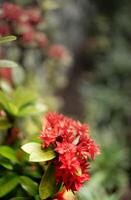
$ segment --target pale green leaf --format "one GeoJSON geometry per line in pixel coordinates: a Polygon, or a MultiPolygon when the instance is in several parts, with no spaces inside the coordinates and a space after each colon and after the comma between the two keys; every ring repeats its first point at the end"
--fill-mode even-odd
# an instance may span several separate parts
{"type": "Polygon", "coordinates": [[[21,67],[15,67],[17,68],[13,68],[12,72],[12,76],[13,82],[15,85],[15,86],[19,86],[20,85],[24,82],[25,76],[25,72],[23,68],[21,67]]]}
{"type": "Polygon", "coordinates": [[[8,60],[0,60],[0,68],[12,68],[19,67],[19,66],[16,62],[8,60]]]}
{"type": "Polygon", "coordinates": [[[29,160],[32,162],[42,162],[46,161],[51,160],[56,156],[54,151],[51,149],[50,148],[44,149],[41,148],[41,144],[32,142],[33,143],[28,143],[22,146],[22,148],[26,153],[30,154],[29,160]]]}
{"type": "Polygon", "coordinates": [[[44,0],[42,4],[43,9],[48,10],[52,10],[57,9],[61,7],[60,3],[58,3],[52,0],[44,0]]]}
{"type": "Polygon", "coordinates": [[[0,44],[3,44],[4,43],[13,41],[17,39],[16,36],[10,35],[8,36],[0,37],[0,44]]]}
{"type": "Polygon", "coordinates": [[[24,151],[29,154],[30,154],[34,151],[39,151],[37,150],[41,149],[41,144],[33,142],[31,142],[26,144],[25,144],[21,147],[23,151],[24,151]]]}
{"type": "Polygon", "coordinates": [[[11,87],[10,82],[9,84],[6,80],[2,79],[0,81],[0,86],[1,90],[7,93],[13,92],[12,91],[12,85],[11,87]]]}

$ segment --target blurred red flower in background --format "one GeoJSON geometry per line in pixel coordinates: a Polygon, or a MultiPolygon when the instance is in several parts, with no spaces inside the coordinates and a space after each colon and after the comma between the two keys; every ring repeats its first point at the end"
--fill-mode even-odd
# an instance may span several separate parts
{"type": "Polygon", "coordinates": [[[12,77],[12,69],[7,67],[4,67],[0,68],[0,79],[4,79],[5,80],[9,83],[12,84],[12,80],[13,82],[12,77]]]}

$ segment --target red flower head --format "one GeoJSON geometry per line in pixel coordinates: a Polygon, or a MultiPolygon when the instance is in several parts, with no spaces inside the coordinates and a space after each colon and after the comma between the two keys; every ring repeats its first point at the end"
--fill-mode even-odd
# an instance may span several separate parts
{"type": "Polygon", "coordinates": [[[42,18],[41,14],[40,9],[36,8],[28,8],[26,11],[26,13],[28,17],[29,22],[35,24],[39,23],[42,19],[42,18]]]}
{"type": "Polygon", "coordinates": [[[63,190],[57,193],[55,196],[53,200],[66,200],[64,197],[65,188],[63,188],[63,190]]]}
{"type": "Polygon", "coordinates": [[[63,183],[67,190],[70,189],[73,191],[76,191],[80,189],[84,182],[89,180],[90,178],[89,174],[88,173],[89,164],[88,162],[90,158],[94,159],[95,154],[99,154],[100,152],[99,148],[95,141],[90,138],[88,125],[78,122],[61,114],[60,115],[56,113],[48,113],[45,118],[43,127],[40,138],[42,139],[43,143],[43,148],[52,147],[55,151],[57,155],[55,159],[53,160],[55,167],[55,172],[56,182],[59,183],[63,183]]]}
{"type": "Polygon", "coordinates": [[[17,31],[19,35],[20,33],[21,37],[20,37],[22,42],[26,43],[30,43],[34,41],[36,33],[32,26],[28,23],[24,22],[20,22],[18,26],[17,27],[17,31]]]}
{"type": "Polygon", "coordinates": [[[5,2],[3,5],[3,14],[4,18],[8,19],[9,20],[15,20],[15,21],[19,20],[19,18],[21,15],[23,11],[21,7],[18,5],[11,3],[5,2]]]}
{"type": "Polygon", "coordinates": [[[37,32],[35,36],[36,42],[37,42],[39,47],[42,48],[43,48],[47,47],[48,43],[48,39],[46,35],[45,34],[41,32],[37,32]]]}
{"type": "Polygon", "coordinates": [[[9,83],[12,84],[13,80],[12,79],[12,69],[7,67],[2,67],[4,68],[0,68],[0,78],[4,79],[5,80],[9,83]]]}
{"type": "Polygon", "coordinates": [[[65,46],[57,44],[55,45],[53,45],[49,48],[48,55],[53,58],[58,59],[64,59],[69,56],[69,52],[68,51],[65,47],[65,46]]]}
{"type": "Polygon", "coordinates": [[[10,27],[6,24],[0,24],[0,36],[3,36],[11,34],[10,33],[10,27]]]}

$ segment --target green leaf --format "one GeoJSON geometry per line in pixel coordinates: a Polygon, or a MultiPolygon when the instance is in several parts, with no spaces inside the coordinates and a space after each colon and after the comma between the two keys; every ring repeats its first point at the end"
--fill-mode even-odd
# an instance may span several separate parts
{"type": "Polygon", "coordinates": [[[7,175],[0,179],[0,197],[3,197],[4,196],[13,190],[19,183],[19,177],[14,174],[10,175],[8,175],[7,177],[7,175]]]}
{"type": "Polygon", "coordinates": [[[4,80],[1,79],[0,82],[0,86],[1,90],[7,93],[10,93],[12,90],[12,86],[10,85],[11,84],[6,81],[7,80],[2,79],[4,80]]]}
{"type": "Polygon", "coordinates": [[[35,198],[35,200],[40,200],[40,199],[39,195],[36,195],[35,198]]]}
{"type": "Polygon", "coordinates": [[[19,116],[34,115],[39,114],[45,111],[46,109],[47,111],[47,107],[43,104],[38,102],[33,105],[30,105],[22,108],[19,112],[19,116]]]}
{"type": "Polygon", "coordinates": [[[46,161],[51,160],[56,156],[54,151],[51,149],[50,148],[44,149],[41,148],[41,144],[32,142],[33,143],[28,143],[24,145],[21,147],[26,153],[30,154],[29,160],[32,162],[42,162],[46,161]]]}
{"type": "Polygon", "coordinates": [[[16,105],[12,102],[9,102],[8,105],[8,111],[11,115],[16,116],[18,115],[18,109],[16,105]]]}
{"type": "Polygon", "coordinates": [[[15,67],[17,68],[13,68],[12,72],[12,76],[13,82],[15,85],[16,86],[18,86],[22,84],[25,78],[25,72],[23,68],[21,67],[15,67]]]}
{"type": "Polygon", "coordinates": [[[54,192],[55,194],[57,189],[56,187],[56,183],[54,173],[54,169],[53,165],[50,165],[45,173],[42,178],[40,183],[39,190],[39,194],[41,199],[47,199],[49,197],[53,196],[54,192]]]}
{"type": "Polygon", "coordinates": [[[19,67],[19,66],[16,62],[8,60],[0,60],[0,68],[12,68],[19,67]]]}
{"type": "Polygon", "coordinates": [[[60,3],[55,2],[52,0],[44,0],[42,4],[43,9],[48,10],[52,10],[57,9],[61,7],[60,3]]]}
{"type": "Polygon", "coordinates": [[[0,37],[0,44],[13,41],[16,40],[16,36],[10,35],[8,36],[0,37]]]}
{"type": "Polygon", "coordinates": [[[12,170],[13,168],[12,164],[10,163],[8,162],[10,161],[5,160],[1,160],[0,163],[0,165],[7,169],[12,170]]]}
{"type": "Polygon", "coordinates": [[[28,198],[24,197],[16,197],[9,199],[12,200],[30,200],[30,198],[26,197],[28,198]]]}
{"type": "Polygon", "coordinates": [[[36,95],[32,92],[26,89],[27,88],[19,87],[21,88],[17,88],[14,93],[13,96],[14,97],[13,100],[14,104],[18,107],[17,108],[21,109],[19,108],[23,108],[27,106],[32,105],[32,102],[33,104],[36,98],[36,95]]]}
{"type": "Polygon", "coordinates": [[[36,110],[35,106],[27,106],[22,109],[20,111],[18,115],[22,117],[22,116],[26,116],[30,115],[39,114],[37,108],[36,110]]]}
{"type": "Polygon", "coordinates": [[[0,155],[8,159],[13,162],[18,163],[19,163],[18,159],[16,157],[14,150],[8,146],[0,146],[0,155]]]}
{"type": "Polygon", "coordinates": [[[34,151],[36,151],[40,149],[41,149],[41,144],[33,142],[31,142],[26,144],[25,144],[21,147],[23,151],[24,150],[26,153],[30,154],[34,151]]]}
{"type": "Polygon", "coordinates": [[[8,104],[10,101],[9,97],[4,93],[5,92],[0,91],[0,104],[3,109],[8,110],[8,104]]]}
{"type": "Polygon", "coordinates": [[[35,182],[30,178],[25,176],[21,176],[20,179],[20,183],[22,187],[29,195],[34,196],[38,194],[38,184],[35,182]]]}
{"type": "Polygon", "coordinates": [[[0,130],[7,129],[11,127],[11,123],[4,117],[0,117],[0,130]]]}

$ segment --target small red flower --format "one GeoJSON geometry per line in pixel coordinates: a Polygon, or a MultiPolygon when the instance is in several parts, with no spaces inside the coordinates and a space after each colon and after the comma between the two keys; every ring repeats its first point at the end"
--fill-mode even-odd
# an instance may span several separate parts
{"type": "Polygon", "coordinates": [[[0,68],[0,78],[4,79],[5,80],[9,83],[12,84],[13,80],[12,79],[12,69],[7,67],[2,67],[4,68],[0,68]]]}
{"type": "Polygon", "coordinates": [[[19,18],[21,15],[23,11],[21,7],[18,5],[11,3],[6,2],[4,3],[3,4],[3,14],[4,18],[8,19],[9,20],[15,20],[15,21],[19,20],[19,18]]]}
{"type": "Polygon", "coordinates": [[[68,57],[69,53],[67,49],[62,45],[56,44],[57,45],[53,45],[49,48],[48,53],[49,56],[56,59],[63,59],[67,57],[68,57]]]}
{"type": "Polygon", "coordinates": [[[24,32],[21,37],[21,41],[24,43],[32,43],[34,40],[35,36],[35,32],[33,30],[29,30],[31,31],[24,32]]]}
{"type": "Polygon", "coordinates": [[[46,35],[45,34],[41,32],[37,32],[35,36],[36,42],[37,42],[39,47],[42,48],[43,48],[47,47],[48,43],[48,39],[46,35]]]}
{"type": "Polygon", "coordinates": [[[17,27],[17,32],[22,36],[20,37],[22,42],[26,43],[30,43],[34,41],[35,40],[35,36],[36,32],[35,31],[29,23],[21,22],[17,27]]]}
{"type": "Polygon", "coordinates": [[[11,34],[10,33],[10,27],[6,24],[0,24],[0,36],[3,36],[11,34]]]}
{"type": "Polygon", "coordinates": [[[40,9],[36,8],[29,8],[26,10],[26,14],[28,17],[28,21],[31,23],[35,24],[39,23],[42,19],[42,18],[41,14],[40,9]]]}

